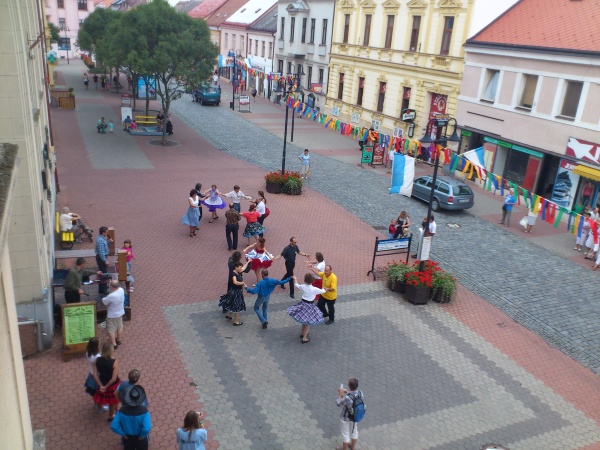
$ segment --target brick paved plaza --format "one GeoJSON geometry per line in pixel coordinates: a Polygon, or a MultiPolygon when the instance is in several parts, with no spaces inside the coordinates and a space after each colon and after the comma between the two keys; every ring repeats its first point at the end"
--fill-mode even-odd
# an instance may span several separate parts
{"type": "MultiPolygon", "coordinates": [[[[224,234],[224,217],[208,224],[205,213],[198,236],[191,238],[180,221],[185,212],[189,190],[198,182],[227,192],[237,183],[248,196],[264,188],[264,174],[281,167],[283,108],[260,99],[251,104],[252,113],[244,114],[227,109],[230,94],[225,80],[221,107],[200,106],[185,96],[172,107],[177,148],[149,145],[150,137],[133,137],[116,126],[114,134],[96,134],[95,124],[100,116],[119,122],[119,98],[116,94],[82,90],[80,79],[85,66],[77,61],[57,67],[59,83],[76,88],[77,111],[52,110],[61,191],[56,202],[82,215],[95,230],[102,225],[115,227],[118,246],[129,237],[135,250],[133,320],[125,323],[125,338],[116,353],[122,379],[133,366],[142,370],[141,383],[149,395],[152,418],[151,449],[176,449],[174,434],[190,408],[206,412],[210,449],[333,449],[340,446],[336,389],[352,375],[359,379],[368,410],[360,429],[358,449],[478,449],[486,443],[502,444],[511,449],[600,449],[600,336],[595,291],[599,277],[570,252],[574,243],[566,231],[542,223],[526,238],[515,225],[507,230],[496,226],[500,213],[499,198],[477,190],[475,209],[462,213],[437,213],[438,232],[433,244],[433,257],[462,283],[454,304],[414,306],[367,276],[375,237],[404,208],[417,225],[425,214],[426,205],[408,198],[387,195],[389,176],[384,169],[360,168],[357,143],[304,119],[295,120],[294,144],[288,144],[287,168],[300,169],[296,156],[307,146],[313,154],[311,176],[300,196],[268,195],[267,250],[277,255],[294,235],[303,253],[322,252],[338,277],[340,286],[335,325],[313,327],[310,344],[300,345],[299,326],[285,312],[294,301],[278,287],[269,305],[269,328],[263,331],[251,307],[255,296],[246,296],[247,311],[241,315],[244,326],[233,328],[216,305],[226,286],[228,252],[224,234]]],[[[83,356],[62,362],[60,330],[50,351],[25,361],[33,429],[45,429],[48,449],[120,449],[119,438],[110,432],[105,414],[97,414],[82,387],[88,368],[83,356]]],[[[286,272],[280,260],[269,271],[278,279],[286,272]]],[[[303,258],[298,259],[296,275],[304,274],[303,258]]],[[[254,273],[245,275],[246,283],[254,284],[254,273]]]]}

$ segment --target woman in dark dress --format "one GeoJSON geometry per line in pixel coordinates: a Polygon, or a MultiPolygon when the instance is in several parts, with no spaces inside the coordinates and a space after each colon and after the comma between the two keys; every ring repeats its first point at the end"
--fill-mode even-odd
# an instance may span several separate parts
{"type": "Polygon", "coordinates": [[[115,395],[115,392],[121,382],[118,376],[118,361],[112,358],[114,349],[112,342],[108,341],[103,344],[101,356],[96,359],[94,370],[94,379],[99,387],[94,396],[94,401],[99,407],[105,405],[109,405],[109,413],[108,422],[112,421],[116,413],[119,402],[115,395]]]}
{"type": "Polygon", "coordinates": [[[240,262],[235,262],[229,277],[230,280],[228,292],[220,298],[219,306],[228,311],[226,315],[226,319],[232,319],[233,314],[233,326],[240,326],[244,324],[239,321],[239,312],[246,310],[245,302],[243,296],[243,289],[246,285],[243,281],[243,277],[242,273],[250,263],[247,261],[245,265],[240,262]]]}

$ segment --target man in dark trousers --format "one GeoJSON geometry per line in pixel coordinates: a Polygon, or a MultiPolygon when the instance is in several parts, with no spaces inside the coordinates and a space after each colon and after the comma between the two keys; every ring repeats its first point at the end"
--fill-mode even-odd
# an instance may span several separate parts
{"type": "MultiPolygon", "coordinates": [[[[99,228],[99,234],[97,238],[95,247],[96,261],[98,266],[98,270],[104,274],[108,273],[108,265],[109,245],[109,241],[112,242],[112,241],[108,236],[108,228],[104,226],[99,228]]],[[[100,282],[99,287],[99,294],[105,295],[108,294],[108,284],[100,282]]]]}
{"type": "Polygon", "coordinates": [[[238,240],[239,222],[241,218],[240,214],[236,211],[234,203],[229,203],[229,210],[225,212],[226,222],[226,237],[228,246],[228,250],[237,250],[238,240]]]}
{"type": "Polygon", "coordinates": [[[136,385],[132,385],[125,390],[120,396],[122,402],[122,406],[115,416],[111,423],[111,430],[115,433],[123,437],[124,450],[148,450],[148,436],[152,426],[150,414],[144,403],[146,399],[146,395],[143,387],[136,385]]]}
{"type": "MultiPolygon", "coordinates": [[[[293,272],[295,267],[296,254],[298,254],[309,258],[310,254],[302,253],[297,246],[297,241],[295,237],[290,237],[290,244],[285,247],[282,251],[280,255],[276,256],[273,260],[274,261],[282,257],[283,257],[285,261],[286,273],[281,280],[294,276],[293,272]]],[[[293,280],[288,283],[290,283],[290,297],[294,299],[294,284],[293,280]]],[[[280,286],[285,289],[284,285],[280,286]]]]}
{"type": "Polygon", "coordinates": [[[96,274],[102,275],[102,272],[98,271],[83,270],[86,260],[82,257],[77,258],[75,267],[71,268],[68,273],[64,282],[65,300],[67,304],[76,303],[80,303],[80,295],[85,292],[81,289],[82,278],[96,274]]]}

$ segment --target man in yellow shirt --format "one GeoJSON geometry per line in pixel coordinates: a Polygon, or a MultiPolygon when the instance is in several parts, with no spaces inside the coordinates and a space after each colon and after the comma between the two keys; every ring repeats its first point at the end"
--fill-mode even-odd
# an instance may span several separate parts
{"type": "Polygon", "coordinates": [[[320,296],[317,305],[323,314],[324,318],[329,318],[325,325],[330,325],[334,322],[335,316],[335,302],[337,298],[337,277],[332,271],[331,265],[326,265],[324,271],[325,272],[319,272],[311,266],[309,266],[312,271],[320,277],[322,278],[322,288],[326,290],[326,292],[320,296]]]}

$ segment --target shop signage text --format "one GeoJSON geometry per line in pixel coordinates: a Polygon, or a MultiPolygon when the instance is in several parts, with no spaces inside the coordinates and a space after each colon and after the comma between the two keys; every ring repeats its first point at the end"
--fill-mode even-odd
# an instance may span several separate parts
{"type": "Polygon", "coordinates": [[[411,122],[415,120],[416,116],[416,111],[412,109],[403,109],[402,112],[401,116],[401,120],[405,122],[411,122]]]}
{"type": "Polygon", "coordinates": [[[579,139],[574,138],[570,136],[567,146],[566,155],[569,156],[574,157],[580,160],[596,164],[600,164],[600,144],[593,143],[579,139]]]}

